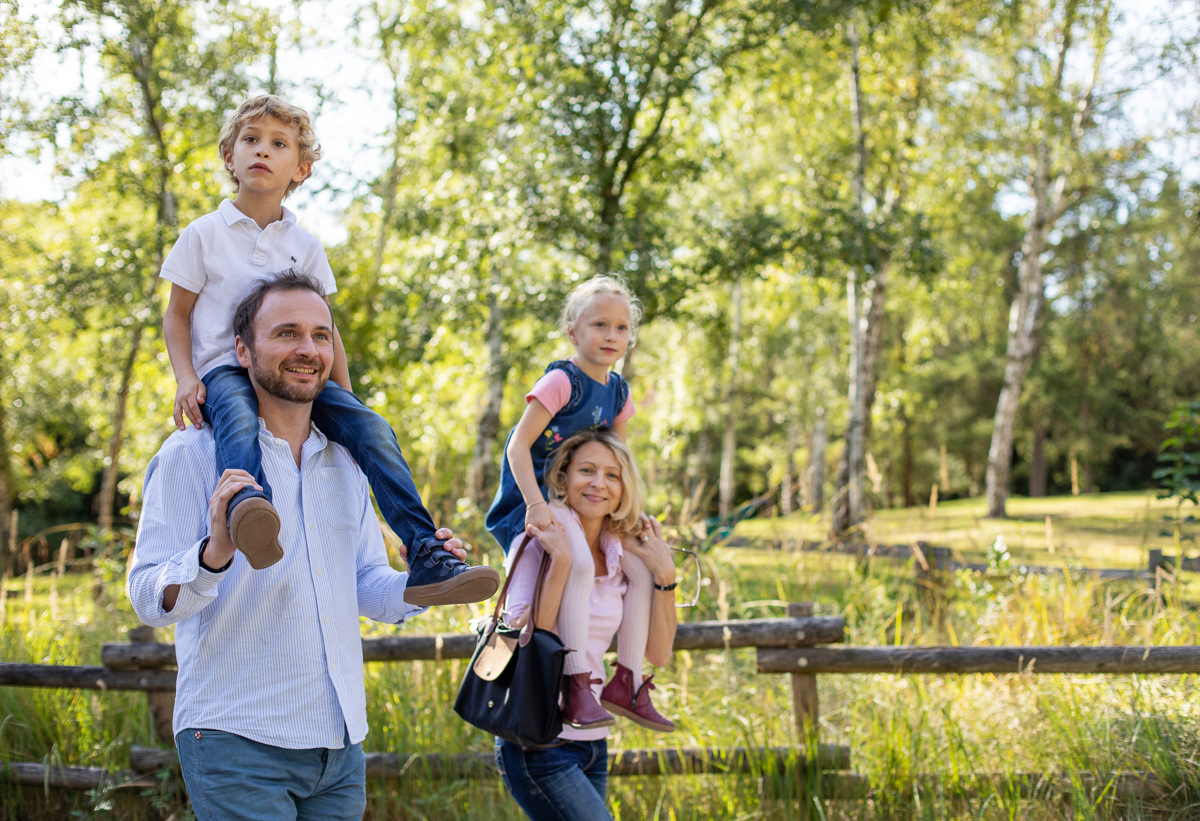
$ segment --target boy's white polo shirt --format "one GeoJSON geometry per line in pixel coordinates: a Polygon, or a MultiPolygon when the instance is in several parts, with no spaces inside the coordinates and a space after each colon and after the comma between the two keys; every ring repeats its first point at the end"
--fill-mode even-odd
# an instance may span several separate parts
{"type": "Polygon", "coordinates": [[[162,267],[161,277],[197,295],[191,318],[193,366],[200,377],[219,365],[235,365],[233,320],[236,309],[258,282],[289,269],[311,275],[321,283],[328,296],[336,292],[337,286],[323,247],[316,237],[296,224],[296,215],[284,206],[281,219],[260,230],[256,222],[226,198],[216,211],[193,221],[179,236],[162,267]]]}

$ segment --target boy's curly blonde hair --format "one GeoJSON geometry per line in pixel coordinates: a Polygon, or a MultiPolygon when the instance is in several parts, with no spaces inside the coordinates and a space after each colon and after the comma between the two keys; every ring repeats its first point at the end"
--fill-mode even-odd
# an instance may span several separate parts
{"type": "MultiPolygon", "coordinates": [[[[224,125],[219,139],[218,150],[223,163],[228,154],[232,154],[240,130],[248,121],[265,116],[269,116],[283,123],[297,128],[298,134],[300,164],[313,163],[321,158],[321,149],[308,113],[280,96],[272,95],[260,95],[246,100],[235,110],[224,125]]],[[[304,182],[291,181],[285,193],[285,198],[304,182]]],[[[229,174],[237,191],[241,184],[230,169],[229,174]]]]}
{"type": "Polygon", "coordinates": [[[617,509],[609,516],[609,527],[618,536],[638,535],[642,529],[641,516],[645,508],[646,488],[638,470],[636,459],[627,445],[609,428],[584,429],[569,437],[558,447],[544,480],[551,500],[567,503],[567,473],[572,460],[579,449],[589,443],[595,442],[605,445],[613,454],[621,470],[622,494],[617,509]]]}

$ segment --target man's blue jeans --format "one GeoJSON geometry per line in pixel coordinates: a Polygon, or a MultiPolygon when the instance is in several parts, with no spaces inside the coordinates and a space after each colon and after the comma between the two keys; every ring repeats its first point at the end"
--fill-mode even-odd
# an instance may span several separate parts
{"type": "Polygon", "coordinates": [[[344,739],[345,747],[336,751],[323,748],[292,750],[262,744],[230,733],[207,729],[188,728],[175,736],[182,772],[193,810],[200,821],[360,821],[366,808],[365,759],[361,744],[350,745],[348,735],[344,739]]]}
{"type": "MultiPolygon", "coordinates": [[[[393,430],[388,422],[369,408],[353,393],[330,381],[313,404],[312,421],[329,440],[345,447],[367,476],[383,517],[405,544],[411,547],[433,534],[435,527],[419,496],[393,430]]],[[[238,503],[257,495],[270,500],[271,492],[262,468],[257,397],[245,369],[237,366],[220,366],[208,372],[202,379],[206,389],[205,403],[201,406],[205,422],[213,426],[218,475],[228,469],[241,469],[253,476],[263,489],[244,488],[233,497],[228,508],[230,515],[238,503]]]]}
{"type": "Polygon", "coordinates": [[[608,764],[606,740],[590,741],[570,741],[560,746],[525,751],[518,745],[497,738],[495,754],[504,785],[531,821],[613,821],[605,802],[608,764]]]}

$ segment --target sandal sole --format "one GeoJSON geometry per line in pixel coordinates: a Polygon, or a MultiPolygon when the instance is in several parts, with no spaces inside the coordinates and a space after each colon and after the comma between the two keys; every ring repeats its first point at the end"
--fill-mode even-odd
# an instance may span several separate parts
{"type": "Polygon", "coordinates": [[[283,558],[284,552],[279,544],[280,520],[274,509],[269,503],[256,504],[254,499],[249,499],[236,507],[230,525],[230,534],[236,548],[244,554],[251,567],[258,570],[272,566],[283,558]]]}
{"type": "Polygon", "coordinates": [[[621,716],[630,720],[643,727],[654,731],[666,733],[673,732],[675,728],[673,724],[669,726],[654,723],[642,717],[607,700],[601,699],[601,706],[610,712],[621,716]]]}
{"type": "Polygon", "coordinates": [[[409,604],[422,607],[459,604],[477,603],[490,599],[499,588],[500,580],[498,572],[491,567],[472,567],[448,580],[405,590],[404,601],[409,604]]]}

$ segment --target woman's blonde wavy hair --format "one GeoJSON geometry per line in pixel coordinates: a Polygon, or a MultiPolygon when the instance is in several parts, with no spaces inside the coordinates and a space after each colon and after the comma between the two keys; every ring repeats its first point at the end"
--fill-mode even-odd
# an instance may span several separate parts
{"type": "Polygon", "coordinates": [[[567,492],[567,475],[570,464],[578,450],[584,445],[595,442],[605,445],[614,455],[621,471],[622,493],[618,508],[609,516],[609,528],[619,536],[635,535],[641,532],[642,526],[640,518],[645,508],[646,489],[637,466],[636,460],[628,446],[609,428],[582,430],[566,439],[558,448],[544,480],[551,499],[566,504],[567,492]]]}

